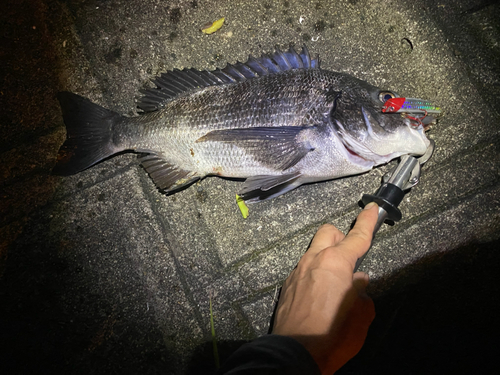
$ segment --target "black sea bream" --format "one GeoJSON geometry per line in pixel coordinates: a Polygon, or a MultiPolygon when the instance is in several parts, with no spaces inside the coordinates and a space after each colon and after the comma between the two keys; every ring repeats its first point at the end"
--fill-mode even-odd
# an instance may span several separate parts
{"type": "Polygon", "coordinates": [[[303,184],[362,173],[404,154],[423,155],[429,145],[422,124],[417,124],[398,114],[382,113],[381,109],[387,99],[398,96],[392,92],[380,89],[346,74],[333,72],[321,69],[318,58],[312,60],[305,46],[299,54],[292,48],[285,52],[277,51],[273,55],[250,59],[245,63],[237,63],[211,72],[192,69],[176,70],[163,74],[154,80],[156,88],[144,90],[145,95],[137,105],[144,113],[134,117],[126,117],[101,107],[80,96],[67,92],[60,93],[59,97],[67,130],[67,139],[61,148],[54,173],[64,175],[77,173],[114,154],[127,150],[143,154],[140,161],[159,189],[170,193],[208,175],[215,175],[236,178],[246,178],[238,194],[244,198],[253,201],[275,197],[303,184]]]}

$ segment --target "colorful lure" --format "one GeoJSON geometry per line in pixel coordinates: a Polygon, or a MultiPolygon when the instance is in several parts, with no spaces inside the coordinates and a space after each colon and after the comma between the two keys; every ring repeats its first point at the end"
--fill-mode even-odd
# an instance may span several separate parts
{"type": "Polygon", "coordinates": [[[395,97],[387,100],[384,104],[382,111],[384,113],[400,113],[404,114],[406,118],[412,121],[412,127],[425,126],[423,121],[429,113],[434,114],[440,114],[441,112],[440,108],[431,104],[431,102],[425,100],[410,98],[395,97]]]}
{"type": "Polygon", "coordinates": [[[421,114],[431,113],[440,114],[441,112],[440,108],[431,104],[431,102],[425,100],[410,98],[395,97],[387,100],[384,105],[382,109],[382,113],[404,113],[421,114]]]}

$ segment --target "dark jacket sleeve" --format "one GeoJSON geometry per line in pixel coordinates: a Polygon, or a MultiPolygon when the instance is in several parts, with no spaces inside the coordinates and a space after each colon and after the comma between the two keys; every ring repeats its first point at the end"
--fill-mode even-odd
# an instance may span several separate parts
{"type": "Polygon", "coordinates": [[[284,336],[274,335],[265,335],[249,343],[243,345],[231,355],[215,375],[243,375],[257,374],[290,375],[320,375],[320,370],[310,354],[299,342],[292,338],[284,336]]]}

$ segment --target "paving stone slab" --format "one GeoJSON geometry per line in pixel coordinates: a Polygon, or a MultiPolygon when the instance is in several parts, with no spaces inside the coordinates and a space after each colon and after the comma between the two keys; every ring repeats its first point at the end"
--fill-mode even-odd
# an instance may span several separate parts
{"type": "Polygon", "coordinates": [[[481,193],[467,197],[438,215],[434,215],[411,226],[407,229],[390,237],[380,238],[375,242],[371,250],[371,256],[367,257],[360,268],[369,274],[373,282],[371,293],[375,296],[381,295],[389,288],[395,288],[394,284],[408,284],[417,279],[425,276],[425,268],[410,267],[425,262],[427,258],[437,257],[441,254],[469,244],[493,241],[498,239],[500,231],[500,185],[497,184],[481,193]],[[404,272],[395,280],[388,277],[392,274],[403,269],[408,266],[408,271],[404,272]]]}
{"type": "Polygon", "coordinates": [[[159,197],[162,215],[166,216],[172,229],[187,248],[199,250],[203,243],[211,243],[215,246],[221,267],[227,267],[252,254],[286,237],[305,226],[325,221],[328,217],[340,212],[347,206],[356,204],[363,191],[369,191],[375,188],[372,179],[378,180],[380,175],[374,172],[375,177],[360,176],[312,185],[303,186],[279,198],[249,205],[250,215],[247,219],[243,219],[236,204],[235,194],[241,183],[215,178],[208,178],[200,183],[170,197],[159,197]],[[185,228],[197,228],[197,231],[186,231],[185,228]]]}
{"type": "MultiPolygon", "coordinates": [[[[368,273],[371,279],[369,294],[375,298],[382,295],[396,284],[400,287],[419,280],[425,276],[425,268],[414,266],[426,261],[426,258],[435,257],[440,253],[448,252],[472,242],[476,242],[479,238],[486,242],[499,238],[500,228],[500,186],[497,185],[484,193],[470,198],[436,216],[433,216],[391,236],[376,237],[369,255],[361,265],[360,270],[368,273]],[[478,214],[482,219],[471,222],[470,218],[478,214]],[[397,272],[402,273],[396,279],[391,276],[397,272]],[[482,202],[490,202],[487,206],[482,202]]],[[[254,280],[260,278],[261,269],[265,266],[269,275],[256,285],[256,289],[274,285],[279,286],[288,275],[302,255],[302,251],[296,251],[295,258],[290,262],[282,257],[283,250],[289,248],[297,250],[305,249],[313,233],[309,233],[294,240],[292,247],[287,243],[267,253],[258,260],[248,262],[241,270],[243,277],[254,280]],[[277,268],[275,264],[288,265],[289,269],[277,268]]],[[[269,308],[272,292],[268,291],[254,301],[243,305],[243,309],[248,316],[255,332],[262,334],[266,333],[273,310],[269,308]]],[[[348,219],[343,226],[347,225],[348,219]]]]}
{"type": "Polygon", "coordinates": [[[274,291],[270,291],[251,302],[242,305],[243,310],[249,319],[256,336],[257,337],[267,334],[269,332],[270,322],[277,300],[280,291],[276,288],[274,291]]]}
{"type": "Polygon", "coordinates": [[[53,209],[53,219],[50,223],[52,235],[57,236],[64,245],[64,251],[76,265],[83,268],[88,280],[81,280],[82,287],[90,287],[97,293],[124,311],[130,310],[137,314],[153,314],[159,327],[163,332],[170,346],[178,350],[185,345],[189,345],[202,335],[195,307],[191,306],[168,246],[162,233],[162,229],[140,187],[140,180],[136,172],[131,170],[110,180],[98,183],[59,202],[53,209]],[[135,183],[131,186],[127,183],[131,181],[135,183]],[[129,286],[130,282],[138,285],[129,286]]]}

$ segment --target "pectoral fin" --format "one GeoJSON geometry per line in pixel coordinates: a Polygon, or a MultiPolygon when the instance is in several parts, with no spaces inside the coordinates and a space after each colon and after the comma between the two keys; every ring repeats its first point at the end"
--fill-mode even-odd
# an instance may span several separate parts
{"type": "Polygon", "coordinates": [[[230,143],[242,148],[254,157],[261,164],[279,171],[284,171],[294,166],[305,156],[314,149],[310,144],[301,137],[301,132],[312,128],[310,127],[258,127],[254,128],[243,128],[211,131],[199,139],[195,142],[217,142],[230,143]]]}

